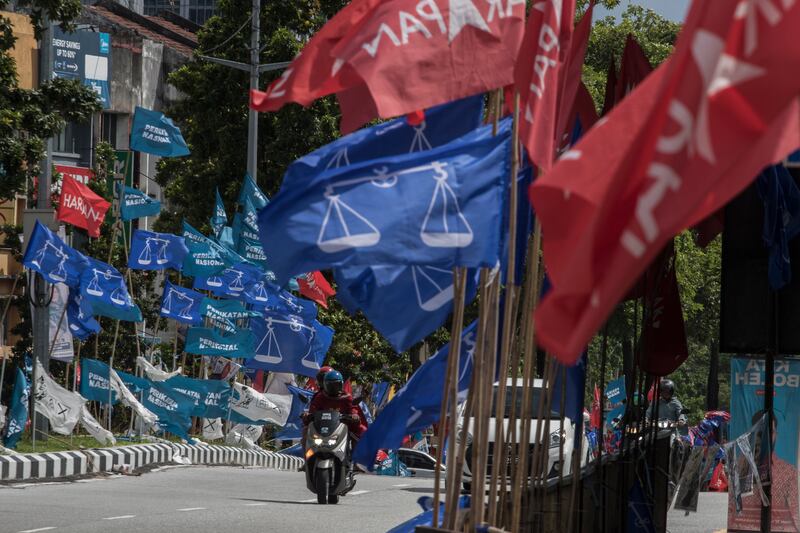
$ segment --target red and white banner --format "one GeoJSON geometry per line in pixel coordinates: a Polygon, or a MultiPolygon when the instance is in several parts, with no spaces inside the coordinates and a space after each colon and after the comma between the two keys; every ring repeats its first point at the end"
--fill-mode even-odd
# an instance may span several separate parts
{"type": "Polygon", "coordinates": [[[671,237],[719,209],[751,182],[764,166],[779,160],[797,147],[797,96],[799,91],[800,43],[792,36],[800,24],[800,3],[744,0],[694,2],[673,56],[651,75],[554,166],[531,186],[531,198],[543,229],[544,258],[554,287],[536,311],[538,342],[565,362],[575,362],[585,346],[627,290],[671,237]]]}
{"type": "Polygon", "coordinates": [[[81,183],[87,185],[94,176],[94,172],[90,169],[85,167],[71,166],[69,165],[55,164],[54,169],[64,177],[68,176],[81,183]]]}
{"type": "MultiPolygon", "coordinates": [[[[459,0],[355,0],[328,22],[308,43],[301,54],[265,92],[251,91],[251,107],[259,111],[274,111],[290,101],[307,105],[315,99],[330,94],[352,91],[349,101],[353,101],[353,94],[369,94],[370,117],[393,117],[504,86],[512,83],[514,64],[524,31],[525,0],[495,0],[491,1],[459,0]]],[[[361,111],[357,121],[346,116],[343,121],[350,125],[367,120],[367,113],[361,111]]]]}
{"type": "Polygon", "coordinates": [[[100,234],[100,228],[103,222],[105,215],[111,204],[95,193],[88,187],[65,175],[62,181],[61,193],[57,215],[57,219],[87,230],[89,236],[97,238],[100,234]]]}
{"type": "Polygon", "coordinates": [[[320,271],[313,271],[297,278],[300,294],[314,301],[323,307],[328,309],[327,298],[335,295],[336,293],[320,271]]]}

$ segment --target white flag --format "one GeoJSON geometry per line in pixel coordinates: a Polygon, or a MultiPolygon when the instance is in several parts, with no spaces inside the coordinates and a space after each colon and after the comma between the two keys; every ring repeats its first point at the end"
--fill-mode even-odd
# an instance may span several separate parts
{"type": "Polygon", "coordinates": [[[233,391],[230,402],[230,409],[235,412],[251,420],[259,422],[271,422],[279,426],[285,425],[291,408],[291,396],[285,396],[265,393],[261,393],[250,387],[237,383],[233,383],[233,391]]]}
{"type": "Polygon", "coordinates": [[[291,397],[291,393],[288,388],[288,385],[297,386],[295,375],[290,373],[270,372],[266,381],[265,392],[270,394],[285,395],[291,397]]]}
{"type": "Polygon", "coordinates": [[[158,420],[158,416],[146,408],[125,385],[116,372],[112,368],[111,373],[111,389],[117,393],[117,397],[122,404],[130,408],[149,426],[154,426],[158,420]]]}
{"type": "Polygon", "coordinates": [[[51,303],[49,307],[49,340],[52,347],[51,359],[58,360],[64,362],[72,362],[74,355],[72,337],[64,310],[68,300],[68,289],[65,284],[59,283],[54,285],[53,295],[51,303]]]}
{"type": "Polygon", "coordinates": [[[256,443],[263,433],[263,426],[257,425],[237,424],[231,428],[226,438],[226,444],[239,445],[248,448],[256,447],[256,443]]]}
{"type": "Polygon", "coordinates": [[[80,423],[85,430],[92,435],[92,437],[103,445],[112,446],[116,445],[116,440],[111,432],[103,428],[91,414],[85,404],[84,406],[83,404],[81,412],[80,423]]]}
{"type": "Polygon", "coordinates": [[[43,369],[40,362],[37,366],[34,394],[36,412],[46,417],[49,421],[53,431],[63,435],[70,435],[80,418],[82,408],[86,400],[78,393],[69,391],[58,384],[43,369]]]}
{"type": "Polygon", "coordinates": [[[215,440],[220,439],[224,437],[221,418],[215,418],[213,419],[203,419],[203,430],[202,435],[204,440],[215,440]]]}
{"type": "Polygon", "coordinates": [[[1,434],[4,427],[5,427],[6,417],[6,412],[7,410],[5,406],[1,405],[0,406],[0,434],[1,434]]]}
{"type": "Polygon", "coordinates": [[[172,372],[167,372],[158,368],[150,363],[143,356],[138,356],[136,360],[137,366],[143,369],[144,372],[148,379],[152,381],[165,381],[182,373],[182,368],[180,367],[176,370],[172,372]]]}

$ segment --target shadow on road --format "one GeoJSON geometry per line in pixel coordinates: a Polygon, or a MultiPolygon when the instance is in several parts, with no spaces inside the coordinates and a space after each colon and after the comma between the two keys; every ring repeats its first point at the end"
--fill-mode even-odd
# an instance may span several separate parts
{"type": "Polygon", "coordinates": [[[285,500],[262,499],[248,498],[236,498],[236,500],[242,501],[262,503],[290,504],[295,505],[317,505],[316,502],[307,501],[285,500]]]}

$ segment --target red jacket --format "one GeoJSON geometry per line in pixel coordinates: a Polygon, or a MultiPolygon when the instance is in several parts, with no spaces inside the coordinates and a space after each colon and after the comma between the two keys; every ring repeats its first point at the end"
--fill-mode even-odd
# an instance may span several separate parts
{"type": "MultiPolygon", "coordinates": [[[[353,415],[360,419],[358,407],[352,403],[352,396],[345,394],[338,397],[331,397],[322,392],[318,392],[312,399],[308,411],[309,415],[313,415],[316,411],[325,410],[336,410],[342,415],[353,415]]],[[[357,436],[360,436],[367,428],[359,422],[351,422],[345,421],[344,423],[348,426],[349,430],[357,436]]]]}

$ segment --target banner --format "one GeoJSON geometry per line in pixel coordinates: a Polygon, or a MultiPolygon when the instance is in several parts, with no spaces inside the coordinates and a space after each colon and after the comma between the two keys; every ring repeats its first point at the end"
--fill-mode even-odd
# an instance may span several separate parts
{"type": "Polygon", "coordinates": [[[15,448],[23,433],[28,420],[30,388],[30,384],[21,368],[17,368],[16,379],[11,402],[8,414],[8,420],[4,437],[4,446],[11,449],[15,448]]]}
{"type": "Polygon", "coordinates": [[[231,388],[226,381],[214,380],[207,380],[195,379],[182,376],[175,376],[165,382],[165,384],[193,399],[194,405],[192,416],[207,418],[217,418],[227,416],[231,392],[231,388]]]}
{"type": "Polygon", "coordinates": [[[59,204],[56,214],[56,219],[86,230],[90,237],[96,238],[100,236],[100,231],[105,215],[111,204],[95,193],[89,187],[78,182],[68,176],[63,176],[59,204]]]}
{"type": "Polygon", "coordinates": [[[250,320],[250,328],[254,336],[254,357],[244,364],[249,368],[267,370],[271,372],[288,372],[313,377],[319,370],[332,341],[333,330],[315,320],[306,322],[300,316],[265,312],[264,317],[250,320]]]}
{"type": "Polygon", "coordinates": [[[243,423],[270,422],[282,427],[287,422],[291,409],[291,396],[276,395],[267,393],[260,393],[254,389],[239,383],[232,383],[233,391],[230,402],[231,420],[238,421],[243,423]]]}
{"type": "Polygon", "coordinates": [[[248,330],[240,330],[233,334],[225,336],[210,328],[191,327],[187,332],[185,352],[200,355],[217,355],[246,358],[253,357],[253,333],[248,330]]]}
{"type": "Polygon", "coordinates": [[[205,299],[204,295],[195,291],[173,284],[166,279],[159,313],[161,317],[170,318],[183,323],[197,325],[203,323],[202,314],[203,303],[205,299]]]}
{"type": "MultiPolygon", "coordinates": [[[[800,443],[800,425],[796,409],[800,402],[800,360],[784,359],[775,362],[775,382],[772,464],[772,532],[800,532],[800,500],[798,496],[798,447],[800,443]]],[[[747,433],[762,415],[765,385],[765,362],[761,359],[734,356],[731,360],[731,419],[729,425],[731,441],[747,433]]],[[[753,494],[741,497],[742,512],[736,514],[732,491],[729,498],[728,529],[740,531],[760,531],[761,499],[753,494]]],[[[760,445],[753,450],[756,463],[762,465],[763,455],[770,447],[766,445],[760,445]]]]}
{"type": "Polygon", "coordinates": [[[34,402],[36,412],[46,417],[49,421],[51,430],[62,435],[71,435],[75,425],[80,419],[85,400],[80,394],[69,391],[54,381],[39,362],[37,369],[34,390],[34,402]]]}
{"type": "Polygon", "coordinates": [[[175,157],[189,155],[190,152],[180,131],[173,121],[160,112],[150,110],[137,106],[135,110],[130,137],[130,149],[163,157],[175,157]]]}
{"type": "Polygon", "coordinates": [[[90,304],[95,314],[126,321],[142,322],[142,315],[140,310],[130,297],[123,275],[114,267],[93,258],[87,258],[88,265],[80,276],[80,293],[85,302],[90,304]]]}
{"type": "Polygon", "coordinates": [[[139,270],[160,270],[171,268],[180,271],[188,251],[183,238],[172,234],[160,233],[136,229],[133,233],[131,240],[130,256],[128,262],[128,267],[139,270]]]}
{"type": "Polygon", "coordinates": [[[88,265],[88,261],[86,257],[67,245],[53,232],[37,220],[27,245],[23,260],[23,266],[39,273],[50,283],[64,283],[72,288],[77,287],[80,282],[81,274],[88,265]]]}
{"type": "Polygon", "coordinates": [[[121,218],[124,222],[144,217],[156,216],[160,213],[161,207],[161,203],[157,200],[153,199],[144,192],[129,186],[124,186],[120,206],[121,218]]]}
{"type": "Polygon", "coordinates": [[[72,336],[64,307],[68,305],[69,294],[69,290],[66,285],[61,283],[54,285],[52,299],[49,308],[49,342],[50,358],[64,362],[71,362],[74,356],[72,336]]]}

